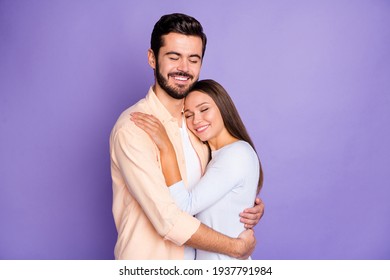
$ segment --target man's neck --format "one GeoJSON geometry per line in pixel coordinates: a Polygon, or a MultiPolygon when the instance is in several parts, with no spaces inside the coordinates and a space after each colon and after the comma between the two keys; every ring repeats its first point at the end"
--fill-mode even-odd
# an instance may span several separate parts
{"type": "Polygon", "coordinates": [[[154,84],[153,89],[156,95],[159,100],[170,113],[173,117],[177,119],[178,121],[179,126],[181,127],[182,123],[182,112],[184,104],[184,99],[177,99],[173,98],[167,94],[164,90],[159,87],[155,85],[154,84]]]}

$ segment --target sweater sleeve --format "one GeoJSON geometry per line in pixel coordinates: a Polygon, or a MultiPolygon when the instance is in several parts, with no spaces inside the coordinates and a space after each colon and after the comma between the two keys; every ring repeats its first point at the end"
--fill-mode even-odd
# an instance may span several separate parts
{"type": "Polygon", "coordinates": [[[233,189],[242,185],[243,180],[245,180],[245,164],[248,164],[248,153],[243,150],[240,145],[226,146],[214,156],[207,167],[205,175],[200,180],[193,188],[190,192],[185,187],[183,182],[181,181],[173,185],[169,189],[171,194],[179,208],[193,215],[197,214],[212,205],[233,189]]]}

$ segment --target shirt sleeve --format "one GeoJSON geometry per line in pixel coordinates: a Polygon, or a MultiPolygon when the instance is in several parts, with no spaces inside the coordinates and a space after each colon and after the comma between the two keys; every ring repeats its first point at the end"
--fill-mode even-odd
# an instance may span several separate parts
{"type": "Polygon", "coordinates": [[[200,222],[191,216],[179,209],[171,197],[163,176],[159,161],[159,154],[157,148],[147,134],[133,124],[129,127],[120,128],[113,137],[112,142],[112,160],[115,160],[130,193],[138,202],[158,233],[164,238],[173,242],[178,245],[184,244],[199,227],[200,222]]]}
{"type": "Polygon", "coordinates": [[[195,215],[204,210],[212,205],[233,189],[242,185],[242,181],[244,180],[245,158],[245,154],[240,153],[239,149],[232,149],[229,148],[220,152],[216,157],[212,159],[207,167],[205,174],[195,186],[189,192],[185,187],[183,182],[181,181],[171,186],[169,190],[172,196],[179,207],[190,214],[195,215]]]}

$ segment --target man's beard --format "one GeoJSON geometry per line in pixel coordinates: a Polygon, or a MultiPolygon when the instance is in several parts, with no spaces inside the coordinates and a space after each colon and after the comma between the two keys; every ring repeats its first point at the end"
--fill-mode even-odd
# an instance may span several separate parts
{"type": "MultiPolygon", "coordinates": [[[[168,95],[175,99],[182,99],[186,97],[193,86],[194,86],[195,82],[191,83],[188,87],[184,86],[176,86],[176,87],[168,85],[168,80],[160,73],[158,63],[157,63],[155,71],[156,71],[156,79],[161,88],[166,91],[168,95]]],[[[174,72],[176,73],[171,73],[168,75],[179,75],[189,77],[191,80],[194,77],[184,72],[174,72]]]]}

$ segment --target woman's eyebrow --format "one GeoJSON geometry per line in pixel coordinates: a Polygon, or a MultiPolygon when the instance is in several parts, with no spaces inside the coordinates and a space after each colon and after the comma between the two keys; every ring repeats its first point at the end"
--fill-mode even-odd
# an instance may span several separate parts
{"type": "MultiPolygon", "coordinates": [[[[195,106],[197,108],[201,106],[206,104],[206,105],[210,104],[208,102],[204,102],[202,103],[201,103],[195,106]]],[[[185,109],[184,112],[191,111],[189,109],[185,109]]]]}
{"type": "Polygon", "coordinates": [[[201,106],[206,104],[206,105],[210,104],[208,102],[204,102],[199,104],[195,107],[197,108],[201,106]]]}

